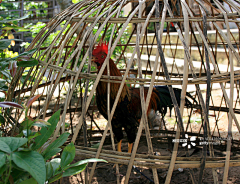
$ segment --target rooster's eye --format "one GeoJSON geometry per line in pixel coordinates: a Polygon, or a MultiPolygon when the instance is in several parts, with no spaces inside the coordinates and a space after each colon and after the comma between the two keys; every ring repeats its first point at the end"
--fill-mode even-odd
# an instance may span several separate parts
{"type": "Polygon", "coordinates": [[[104,58],[104,55],[102,55],[101,58],[104,58]]]}

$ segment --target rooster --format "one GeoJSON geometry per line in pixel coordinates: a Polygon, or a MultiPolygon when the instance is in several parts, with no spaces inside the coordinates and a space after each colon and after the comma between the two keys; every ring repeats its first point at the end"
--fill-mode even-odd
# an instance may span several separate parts
{"type": "MultiPolygon", "coordinates": [[[[114,134],[117,141],[117,150],[121,153],[121,145],[123,137],[123,131],[122,129],[123,127],[127,135],[128,141],[128,152],[131,153],[132,147],[136,137],[136,133],[142,114],[140,95],[140,89],[138,88],[128,87],[125,83],[112,119],[112,129],[114,134]]],[[[159,111],[162,115],[163,118],[167,111],[167,107],[172,108],[173,106],[170,94],[167,86],[155,86],[153,89],[149,105],[147,112],[149,118],[153,112],[159,111]]],[[[99,111],[104,117],[106,119],[108,119],[107,112],[107,82],[100,81],[97,87],[96,92],[96,100],[99,111]]],[[[103,64],[108,52],[108,45],[105,43],[100,44],[93,50],[92,55],[93,55],[92,60],[97,66],[98,71],[100,70],[103,64]]],[[[117,95],[120,83],[110,83],[110,108],[112,108],[114,102],[117,95]]],[[[113,76],[122,76],[122,75],[111,58],[109,60],[110,75],[113,76]]],[[[180,103],[181,90],[174,88],[175,95],[177,99],[178,103],[180,103]]],[[[145,99],[148,92],[148,88],[146,86],[144,89],[144,93],[145,99]]],[[[186,98],[185,105],[190,106],[191,102],[186,98]]],[[[107,75],[107,69],[106,67],[102,75],[107,75]]],[[[194,100],[194,98],[188,93],[186,94],[194,100]]]]}

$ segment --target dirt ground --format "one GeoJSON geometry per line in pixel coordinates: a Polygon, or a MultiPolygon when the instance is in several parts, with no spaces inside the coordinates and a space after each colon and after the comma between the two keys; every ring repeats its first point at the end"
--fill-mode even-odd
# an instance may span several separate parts
{"type": "MultiPolygon", "coordinates": [[[[115,168],[113,168],[114,164],[110,163],[98,163],[94,175],[93,179],[91,183],[94,184],[116,184],[117,177],[115,168]]],[[[136,184],[149,184],[154,183],[152,169],[136,167],[133,167],[130,176],[129,183],[136,184]]],[[[178,170],[174,170],[172,175],[171,184],[192,184],[191,178],[189,173],[189,169],[180,169],[178,170]]],[[[230,167],[229,171],[228,184],[240,184],[240,178],[239,171],[240,167],[230,167]]],[[[85,173],[80,173],[80,174],[66,178],[64,178],[63,183],[66,184],[73,184],[84,183],[84,179],[85,173]]],[[[205,184],[214,184],[212,173],[212,168],[205,168],[202,183],[205,184]]],[[[159,177],[159,183],[164,183],[167,175],[168,169],[157,169],[158,179],[159,177]]],[[[127,169],[127,165],[120,165],[120,183],[123,184],[125,180],[125,177],[127,169]]],[[[141,140],[139,146],[138,153],[143,153],[147,150],[146,141],[141,140]]],[[[220,184],[222,183],[224,168],[217,168],[218,179],[220,184]]],[[[165,144],[166,148],[156,149],[155,147],[155,152],[157,149],[157,153],[162,153],[162,155],[171,155],[167,148],[165,144]]],[[[191,149],[194,153],[190,156],[201,156],[201,149],[191,149]]],[[[194,175],[198,182],[199,168],[193,169],[194,175]]],[[[74,161],[78,161],[84,158],[77,156],[74,161]]],[[[88,164],[88,169],[90,172],[92,164],[88,164]]],[[[127,148],[127,146],[123,146],[123,149],[127,148]]]]}
{"type": "MultiPolygon", "coordinates": [[[[113,184],[117,183],[116,169],[114,168],[112,163],[98,163],[91,183],[96,184],[113,184]]],[[[211,134],[223,138],[227,136],[228,126],[228,117],[227,113],[221,113],[210,111],[209,115],[211,134]],[[213,115],[217,115],[216,119],[213,115]]],[[[131,173],[129,183],[136,184],[148,184],[153,183],[153,177],[152,170],[147,168],[133,167],[131,173]]],[[[153,136],[152,140],[154,152],[158,155],[167,156],[171,156],[171,151],[173,147],[173,143],[166,141],[159,141],[159,138],[154,138],[154,135],[158,135],[160,133],[156,133],[151,136],[153,136]]],[[[202,133],[201,126],[201,115],[197,113],[193,114],[188,125],[188,118],[189,110],[185,110],[185,117],[183,117],[184,128],[188,127],[188,132],[202,133]]],[[[171,180],[171,184],[188,184],[192,183],[191,178],[189,173],[189,169],[180,169],[175,171],[174,169],[171,180]]],[[[240,177],[239,173],[240,167],[230,167],[228,179],[228,184],[240,184],[240,177]]],[[[85,173],[83,173],[63,179],[63,184],[72,184],[85,183],[85,173]]],[[[172,111],[172,116],[168,113],[164,119],[165,121],[165,127],[163,124],[161,129],[176,130],[176,124],[173,112],[172,111]]],[[[212,168],[205,168],[202,183],[205,184],[213,184],[212,168]]],[[[94,114],[94,120],[103,131],[106,125],[106,120],[102,116],[97,113],[94,114]]],[[[146,139],[142,137],[139,144],[137,153],[146,154],[148,150],[146,139]]],[[[213,91],[212,95],[214,99],[214,106],[220,106],[222,94],[220,89],[213,91]]],[[[158,179],[159,177],[159,183],[164,183],[165,181],[168,170],[166,169],[157,169],[158,179]]],[[[201,157],[202,153],[202,147],[197,146],[190,149],[191,155],[193,157],[201,157]]],[[[215,156],[224,157],[226,152],[225,146],[223,142],[223,147],[219,146],[214,149],[215,156]]],[[[127,165],[121,165],[120,170],[120,183],[124,183],[127,169],[127,165]]],[[[238,131],[237,127],[233,121],[232,131],[233,133],[233,139],[238,141],[240,137],[238,131]]],[[[223,178],[224,168],[216,168],[219,182],[221,184],[223,178]]],[[[198,182],[199,168],[193,169],[194,175],[198,182]]],[[[127,142],[125,138],[122,147],[123,151],[127,152],[127,142]]],[[[240,149],[235,147],[233,154],[238,156],[240,153],[240,149]]],[[[88,128],[91,128],[91,119],[87,117],[88,128]]],[[[103,149],[110,149],[109,143],[105,143],[103,149]]],[[[85,158],[77,156],[74,161],[75,162],[85,158]]],[[[179,156],[187,156],[184,154],[181,155],[181,149],[179,149],[179,156]]],[[[74,122],[77,122],[79,116],[75,116],[74,122]]],[[[88,164],[88,170],[90,171],[92,164],[88,164]]],[[[91,129],[95,130],[97,129],[94,124],[91,129]]],[[[236,115],[238,120],[240,119],[240,115],[236,115]]],[[[98,141],[93,141],[92,144],[94,144],[98,141]]],[[[239,104],[235,107],[239,109],[239,104]]],[[[171,135],[173,139],[176,135],[171,135]]],[[[156,126],[156,130],[160,129],[156,126]]]]}
{"type": "MultiPolygon", "coordinates": [[[[116,184],[116,175],[114,169],[111,168],[113,164],[107,165],[99,164],[97,169],[96,169],[92,184],[116,184]]],[[[130,176],[129,183],[136,184],[149,184],[153,183],[152,170],[150,169],[145,169],[137,168],[137,170],[133,169],[131,174],[130,176]],[[140,171],[141,173],[138,172],[140,171]]],[[[172,178],[170,183],[173,184],[192,184],[188,169],[184,169],[183,171],[175,170],[173,172],[172,178]]],[[[229,175],[227,184],[240,184],[239,167],[233,167],[229,169],[229,175]]],[[[82,173],[75,176],[72,176],[66,179],[65,177],[64,182],[64,183],[69,184],[77,184],[84,183],[82,179],[84,174],[82,173]]],[[[208,168],[209,169],[205,169],[202,182],[204,184],[210,184],[214,183],[212,175],[212,169],[208,168]]],[[[167,173],[167,169],[158,169],[157,171],[159,178],[159,183],[164,183],[166,178],[167,173]]],[[[121,176],[120,177],[120,184],[124,183],[126,177],[122,174],[127,170],[127,166],[123,165],[120,169],[121,176]]],[[[219,181],[220,184],[222,183],[223,173],[223,168],[222,168],[217,169],[217,170],[219,181]]],[[[193,169],[196,178],[198,178],[199,169],[193,169]]]]}

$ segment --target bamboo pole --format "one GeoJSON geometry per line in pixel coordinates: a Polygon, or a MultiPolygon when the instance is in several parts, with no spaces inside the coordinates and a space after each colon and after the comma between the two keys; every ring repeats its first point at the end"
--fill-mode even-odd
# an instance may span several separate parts
{"type": "MultiPolygon", "coordinates": [[[[135,159],[133,160],[137,160],[141,161],[141,159],[144,159],[144,161],[155,162],[157,162],[170,163],[171,157],[172,156],[160,156],[152,155],[140,154],[136,154],[135,159]]],[[[130,160],[131,153],[125,152],[120,152],[111,150],[103,149],[101,150],[101,154],[104,153],[109,155],[109,157],[116,158],[121,158],[125,159],[130,160]]],[[[201,157],[177,157],[176,159],[176,163],[182,163],[190,161],[188,162],[190,163],[200,163],[201,159],[201,157]],[[177,162],[180,161],[182,162],[177,162]]],[[[87,151],[84,153],[88,154],[88,153],[92,154],[96,154],[97,148],[86,147],[82,146],[77,146],[75,147],[81,151],[87,151]]],[[[225,161],[225,157],[208,157],[207,156],[206,161],[213,162],[223,162],[225,161]]],[[[232,156],[230,157],[231,161],[236,160],[240,161],[240,156],[232,156]]]]}
{"type": "MultiPolygon", "coordinates": [[[[134,161],[134,165],[143,167],[158,168],[165,168],[165,169],[169,168],[169,166],[170,160],[162,159],[164,160],[152,159],[135,158],[134,161]]],[[[129,161],[131,157],[129,156],[119,156],[115,154],[101,153],[100,152],[99,158],[104,159],[111,163],[116,163],[121,164],[128,165],[129,161]]],[[[182,161],[180,160],[175,163],[174,169],[183,168],[200,168],[201,164],[200,158],[199,157],[198,161],[185,161],[187,160],[182,161]]],[[[220,161],[215,161],[207,160],[206,163],[206,168],[213,168],[224,167],[225,163],[224,159],[220,161]]],[[[79,155],[89,158],[95,157],[94,156],[96,152],[93,152],[77,148],[76,150],[76,154],[79,155]]],[[[230,167],[236,166],[240,166],[240,160],[231,160],[230,163],[230,167]]]]}
{"type": "MultiPolygon", "coordinates": [[[[227,144],[226,157],[224,171],[223,180],[223,184],[226,184],[227,182],[228,175],[230,162],[231,147],[232,131],[232,117],[229,112],[228,117],[229,120],[228,125],[228,137],[227,144]]],[[[234,78],[234,74],[233,62],[232,51],[229,51],[230,69],[230,102],[229,104],[230,108],[233,108],[233,96],[234,78]]],[[[227,19],[226,13],[223,9],[220,3],[219,3],[214,0],[215,3],[222,12],[224,16],[226,25],[228,31],[227,32],[227,36],[230,41],[231,39],[230,30],[228,18],[227,19]]]]}
{"type": "MultiPolygon", "coordinates": [[[[221,14],[219,14],[215,17],[212,16],[207,18],[207,21],[223,22],[225,21],[223,15],[221,14]]],[[[107,22],[112,23],[123,23],[128,19],[123,17],[122,17],[120,18],[112,18],[107,22]]],[[[165,21],[168,22],[184,22],[184,18],[180,18],[174,17],[175,18],[167,17],[165,21]]],[[[228,16],[229,18],[234,18],[234,21],[230,19],[229,22],[240,22],[240,21],[236,20],[235,19],[239,18],[240,18],[240,15],[236,14],[238,13],[229,13],[228,16]]],[[[144,23],[146,19],[144,18],[134,18],[129,22],[132,23],[144,23]]],[[[199,22],[203,19],[202,18],[196,17],[193,17],[189,18],[189,21],[195,22],[199,22]]],[[[88,17],[84,22],[94,22],[96,18],[92,17],[88,17]]],[[[149,22],[158,22],[162,20],[159,18],[150,18],[149,22]]],[[[71,20],[74,22],[78,22],[82,19],[76,17],[71,20]]],[[[105,18],[102,18],[98,21],[101,23],[105,21],[105,18]]],[[[71,17],[66,17],[66,21],[67,20],[71,17]]]]}
{"type": "MultiPolygon", "coordinates": [[[[112,146],[114,152],[116,150],[114,142],[114,137],[112,129],[111,121],[111,117],[110,100],[110,92],[111,94],[110,87],[110,82],[108,82],[107,91],[108,89],[107,94],[107,108],[108,122],[110,130],[112,146]]],[[[116,29],[116,25],[114,25],[111,33],[110,39],[108,45],[108,50],[110,50],[110,48],[112,41],[115,29],[116,29]]],[[[116,164],[116,170],[117,180],[117,184],[121,183],[120,182],[120,179],[119,166],[120,165],[116,164]]],[[[109,61],[108,59],[107,68],[107,72],[109,78],[110,75],[110,70],[109,61]]],[[[121,11],[121,9],[119,9],[119,11],[117,12],[117,16],[118,18],[121,11]]]]}
{"type": "MultiPolygon", "coordinates": [[[[205,46],[204,52],[205,51],[206,70],[207,74],[207,82],[206,101],[206,112],[207,114],[205,118],[204,117],[204,123],[203,127],[204,133],[204,139],[205,141],[207,137],[210,138],[210,131],[209,118],[206,122],[206,118],[208,118],[209,113],[209,104],[210,96],[211,80],[210,65],[209,60],[208,51],[205,46]]],[[[207,153],[207,145],[205,145],[204,144],[202,153],[203,157],[201,161],[201,165],[199,175],[199,182],[197,183],[201,184],[202,183],[203,173],[205,166],[206,159],[207,153]]],[[[203,33],[205,38],[207,39],[207,18],[206,14],[201,6],[200,5],[200,9],[202,13],[203,17],[203,33]]],[[[213,167],[212,171],[213,173],[214,183],[216,184],[218,183],[218,179],[216,170],[213,167]]],[[[210,144],[209,147],[209,148],[213,153],[213,148],[210,144]]]]}
{"type": "MultiPolygon", "coordinates": [[[[180,113],[182,117],[185,103],[185,99],[187,87],[188,81],[188,62],[185,54],[184,56],[184,70],[182,88],[181,96],[180,109],[180,113]]],[[[171,178],[175,164],[176,160],[179,143],[175,141],[174,146],[171,161],[165,183],[166,184],[170,183],[171,178]]],[[[185,40],[187,44],[187,47],[189,47],[189,20],[188,15],[184,7],[183,8],[184,21],[185,33],[185,40]]],[[[176,140],[180,138],[180,129],[178,126],[177,131],[175,138],[176,140]]],[[[166,5],[165,8],[166,10],[166,5]]]]}

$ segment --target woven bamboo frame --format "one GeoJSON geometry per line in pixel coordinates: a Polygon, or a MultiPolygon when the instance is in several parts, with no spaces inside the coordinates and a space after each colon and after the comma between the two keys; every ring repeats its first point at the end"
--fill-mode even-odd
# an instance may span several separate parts
{"type": "MultiPolygon", "coordinates": [[[[239,93],[237,97],[237,101],[233,102],[233,89],[239,90],[240,71],[233,68],[240,63],[239,45],[240,41],[239,27],[240,23],[240,5],[239,1],[229,0],[223,2],[230,7],[230,11],[216,0],[211,3],[207,0],[177,1],[179,0],[159,1],[149,0],[145,1],[117,0],[95,1],[87,0],[73,5],[53,18],[39,33],[28,48],[28,50],[37,49],[34,56],[39,60],[39,65],[30,69],[22,86],[17,76],[13,79],[11,88],[15,93],[8,93],[8,99],[16,98],[20,102],[35,95],[41,88],[46,96],[43,105],[37,112],[36,116],[45,118],[48,116],[47,111],[54,98],[54,93],[60,92],[54,106],[54,111],[62,108],[62,116],[52,140],[65,130],[65,121],[69,112],[70,117],[81,109],[81,115],[79,119],[71,141],[75,142],[81,128],[83,129],[84,141],[84,147],[77,147],[77,154],[89,157],[102,158],[116,164],[117,183],[120,183],[119,169],[118,164],[127,164],[128,168],[125,178],[125,183],[128,183],[132,167],[134,165],[152,168],[154,183],[159,183],[157,172],[157,168],[169,168],[165,183],[170,183],[173,171],[178,168],[188,168],[193,183],[201,183],[203,175],[204,168],[212,168],[214,183],[218,183],[218,176],[215,167],[224,167],[223,183],[227,182],[229,167],[240,165],[238,157],[230,157],[232,143],[227,140],[227,155],[223,158],[215,157],[213,147],[209,145],[210,157],[206,155],[207,146],[203,146],[203,154],[201,158],[183,158],[177,157],[179,143],[175,143],[171,157],[154,156],[153,147],[151,141],[151,132],[149,128],[146,114],[153,86],[158,85],[168,85],[174,105],[175,111],[178,121],[175,138],[183,137],[188,130],[184,128],[182,119],[184,112],[184,100],[179,108],[172,90],[172,85],[179,85],[182,89],[181,99],[185,99],[185,94],[189,85],[195,85],[197,97],[199,104],[192,107],[202,109],[204,137],[211,137],[209,117],[209,110],[213,110],[217,125],[220,112],[229,112],[228,133],[228,138],[232,138],[232,120],[240,131],[240,127],[236,115],[240,113],[239,106],[239,93]],[[135,85],[140,85],[142,112],[142,117],[134,145],[132,154],[115,152],[114,136],[111,129],[111,121],[122,90],[125,83],[135,85]],[[99,81],[108,82],[108,93],[110,93],[110,83],[121,83],[120,89],[111,110],[108,100],[108,123],[102,135],[98,149],[87,148],[87,142],[86,115],[89,115],[89,109],[94,93],[99,81]],[[109,26],[112,25],[109,40],[109,52],[103,65],[98,74],[91,73],[91,64],[92,50],[97,42],[104,42],[109,26]],[[121,47],[121,51],[115,59],[118,64],[122,58],[126,65],[122,77],[110,76],[108,61],[117,47],[121,47]],[[214,105],[211,92],[211,84],[219,83],[223,94],[220,107],[214,105]],[[141,135],[147,139],[148,155],[136,154],[141,135]],[[180,72],[176,63],[177,53],[182,47],[183,52],[184,70],[180,72]],[[80,85],[79,99],[77,103],[82,106],[74,109],[71,104],[73,97],[74,91],[78,90],[77,85],[80,85]],[[110,130],[112,150],[102,150],[105,139],[110,130]],[[63,24],[54,40],[45,47],[48,37],[63,24]],[[227,72],[219,71],[219,61],[222,57],[225,61],[227,72]],[[207,84],[207,96],[204,100],[199,84],[207,84]],[[153,40],[148,35],[149,23],[154,23],[153,40]],[[193,61],[196,57],[197,54],[202,67],[197,68],[193,65],[193,61]],[[149,90],[145,102],[143,92],[143,85],[149,85],[149,90]],[[194,172],[191,168],[200,168],[199,179],[194,178],[194,172]],[[125,16],[121,13],[128,5],[132,5],[132,9],[125,16]],[[135,57],[137,61],[138,71],[130,69],[135,57]],[[169,30],[170,21],[172,22],[176,31],[175,37],[169,30]],[[171,66],[167,66],[168,51],[173,59],[171,66]],[[123,43],[121,41],[127,29],[130,37],[123,43]],[[226,94],[225,85],[230,81],[230,96],[226,94]],[[145,71],[142,67],[144,52],[147,57],[145,71]],[[132,48],[130,57],[127,62],[124,53],[129,52],[128,48],[132,48]],[[211,25],[214,32],[214,39],[209,37],[211,25]],[[236,28],[234,33],[229,26],[230,21],[236,28]],[[108,71],[108,76],[101,75],[106,67],[108,71]],[[164,22],[168,23],[167,32],[164,32],[164,22]],[[94,81],[89,93],[89,81],[94,81]],[[84,95],[82,91],[82,81],[85,85],[84,95]],[[129,73],[134,73],[136,78],[129,77],[129,73]],[[222,30],[219,25],[225,26],[226,31],[222,30]],[[60,98],[64,99],[60,108],[60,98]],[[62,95],[65,87],[66,95],[62,95]],[[152,77],[150,79],[146,78],[147,75],[152,77]],[[150,67],[152,61],[154,68],[150,67]],[[150,59],[153,54],[155,59],[150,59]],[[218,52],[222,54],[220,59],[218,52]],[[144,128],[145,134],[141,134],[144,128]],[[196,5],[194,10],[192,4],[196,5]],[[197,49],[195,53],[193,47],[197,49]],[[213,69],[209,70],[211,65],[213,69]],[[86,70],[82,71],[85,66],[86,70]]],[[[91,183],[97,163],[94,163],[91,168],[90,175],[87,182],[91,183]]],[[[24,69],[18,69],[18,76],[24,74],[24,69]]]]}

